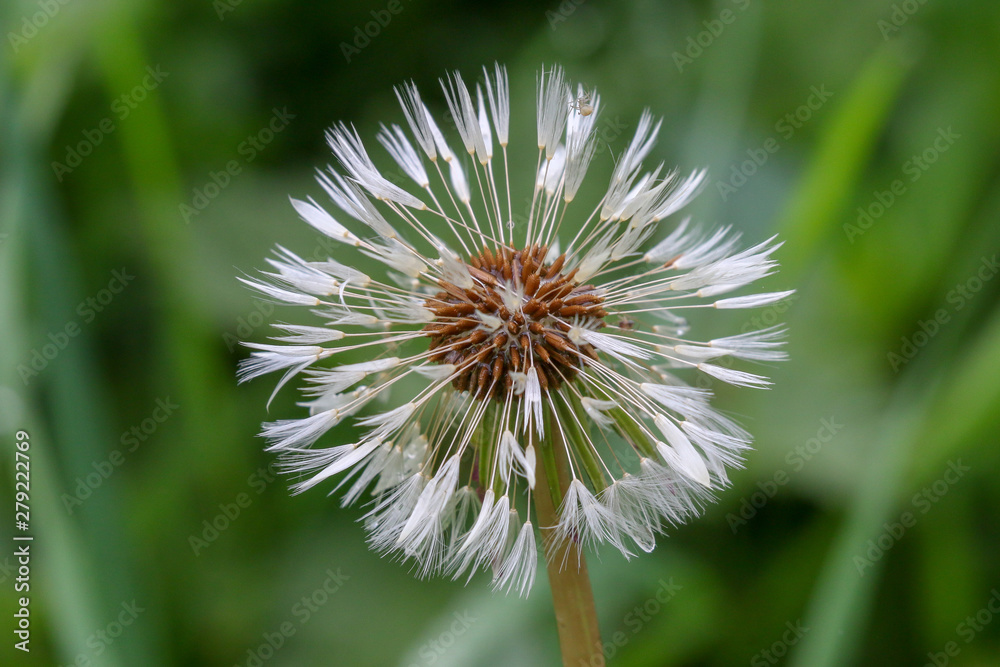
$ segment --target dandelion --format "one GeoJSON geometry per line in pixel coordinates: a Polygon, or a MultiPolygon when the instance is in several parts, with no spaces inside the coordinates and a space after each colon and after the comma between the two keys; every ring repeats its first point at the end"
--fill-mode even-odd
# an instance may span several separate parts
{"type": "Polygon", "coordinates": [[[528,217],[516,222],[512,208],[518,186],[507,165],[510,112],[507,71],[497,64],[471,89],[457,72],[440,82],[459,140],[445,136],[412,82],[395,89],[409,132],[397,124],[382,127],[376,138],[409,181],[406,188],[382,174],[355,128],[340,123],[326,137],[340,165],[317,173],[334,209],[310,199],[291,202],[304,221],[346,247],[336,258],[310,262],[279,246],[262,277],[241,280],[275,301],[309,307],[318,325],[281,325],[275,344],[247,344],[255,350],[241,368],[241,380],[280,370],[279,388],[299,375],[308,416],[266,424],[262,432],[301,492],[337,475],[344,505],[367,497],[364,521],[372,548],[410,563],[419,576],[444,575],[467,579],[483,568],[492,569],[495,588],[526,594],[533,585],[540,542],[559,570],[581,568],[581,547],[610,544],[627,557],[653,548],[657,534],[696,515],[751,443],[749,433],[710,406],[710,391],[686,384],[698,373],[738,386],[767,387],[765,376],[719,363],[722,358],[761,362],[782,360],[780,327],[705,341],[691,336],[685,315],[695,309],[757,308],[779,301],[791,292],[731,294],[776,271],[774,238],[745,249],[733,229],[706,230],[677,216],[706,182],[704,170],[685,175],[664,168],[643,169],[662,125],[647,111],[640,117],[634,137],[618,158],[605,192],[595,206],[572,207],[595,153],[602,98],[594,91],[569,84],[562,69],[542,70],[537,79],[537,158],[528,217]],[[349,416],[360,428],[356,442],[323,446],[323,435],[349,416]],[[353,263],[359,254],[385,266],[375,277],[353,263]]]}

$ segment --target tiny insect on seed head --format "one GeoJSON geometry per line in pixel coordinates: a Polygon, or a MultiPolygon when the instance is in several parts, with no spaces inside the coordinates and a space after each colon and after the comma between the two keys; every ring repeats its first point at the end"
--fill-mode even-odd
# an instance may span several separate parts
{"type": "Polygon", "coordinates": [[[592,92],[586,89],[580,96],[570,103],[571,109],[575,110],[582,116],[588,116],[592,114],[594,110],[592,103],[592,92]]]}

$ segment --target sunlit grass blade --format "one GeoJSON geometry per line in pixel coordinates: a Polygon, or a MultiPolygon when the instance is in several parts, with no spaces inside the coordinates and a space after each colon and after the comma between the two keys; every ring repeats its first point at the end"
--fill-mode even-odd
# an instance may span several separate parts
{"type": "Polygon", "coordinates": [[[784,271],[797,275],[816,254],[819,243],[839,227],[836,217],[842,212],[875,148],[877,137],[882,130],[909,68],[908,56],[895,41],[883,47],[870,58],[826,124],[814,157],[790,201],[778,227],[779,234],[786,240],[789,250],[783,258],[784,271]]]}

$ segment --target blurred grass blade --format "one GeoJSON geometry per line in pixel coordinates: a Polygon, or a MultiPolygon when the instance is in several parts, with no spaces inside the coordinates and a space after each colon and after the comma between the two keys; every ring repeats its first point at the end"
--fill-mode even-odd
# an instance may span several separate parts
{"type": "MultiPolygon", "coordinates": [[[[171,507],[185,495],[185,489],[172,481],[183,476],[194,482],[198,472],[189,470],[192,457],[203,462],[201,470],[210,471],[230,450],[224,447],[204,447],[204,442],[228,441],[234,436],[234,419],[237,395],[225,389],[235,382],[217,354],[219,340],[213,328],[211,305],[204,287],[207,280],[198,263],[187,260],[198,255],[194,232],[183,220],[177,209],[182,199],[182,178],[160,89],[151,90],[141,110],[123,124],[117,134],[136,201],[136,221],[151,284],[157,285],[156,322],[161,349],[156,355],[162,362],[164,375],[170,382],[169,390],[179,395],[186,406],[178,418],[184,433],[177,446],[163,452],[158,475],[149,481],[161,492],[175,500],[151,505],[151,509],[166,523],[177,518],[171,507]]],[[[159,66],[147,58],[140,34],[131,17],[123,15],[110,22],[104,35],[94,46],[109,98],[113,99],[147,77],[147,68],[159,66]]],[[[164,86],[170,85],[170,67],[165,67],[167,74],[164,86]]]]}
{"type": "Polygon", "coordinates": [[[881,523],[889,519],[903,488],[916,488],[942,467],[966,440],[995,421],[1000,411],[1000,386],[996,382],[996,370],[1000,365],[1000,311],[997,311],[977,343],[964,358],[946,386],[938,388],[921,373],[910,373],[897,391],[896,398],[888,411],[881,439],[873,450],[874,456],[863,479],[845,525],[833,546],[816,588],[806,622],[811,631],[804,639],[791,664],[806,667],[823,667],[850,664],[868,617],[868,610],[882,564],[880,560],[860,573],[853,558],[863,553],[868,540],[877,538],[881,523]]]}
{"type": "MultiPolygon", "coordinates": [[[[915,485],[922,484],[940,469],[948,459],[960,452],[960,448],[978,434],[989,432],[1000,418],[1000,384],[997,380],[997,371],[1000,367],[1000,309],[994,309],[992,315],[963,359],[959,361],[947,384],[928,412],[927,429],[923,431],[915,452],[910,481],[915,485]]],[[[982,453],[996,459],[997,449],[994,441],[984,437],[982,453]]]]}
{"type": "Polygon", "coordinates": [[[821,138],[815,155],[778,226],[779,234],[795,252],[788,252],[783,262],[783,274],[798,276],[817,251],[817,246],[835,227],[836,220],[849,200],[872,153],[910,65],[898,42],[890,42],[871,57],[834,113],[821,138]]]}
{"type": "Polygon", "coordinates": [[[832,546],[818,581],[806,615],[805,626],[810,629],[793,655],[790,664],[794,667],[830,667],[853,664],[853,657],[862,638],[861,634],[867,622],[870,602],[878,581],[883,559],[860,572],[854,558],[863,553],[868,540],[876,538],[882,523],[887,519],[899,496],[899,489],[914,439],[922,426],[927,400],[927,393],[919,393],[918,382],[913,382],[900,387],[886,413],[880,437],[870,450],[871,456],[850,507],[845,524],[832,546]]]}
{"type": "MultiPolygon", "coordinates": [[[[100,577],[95,576],[94,563],[102,560],[87,549],[88,542],[66,516],[59,500],[58,452],[53,446],[53,434],[40,426],[39,412],[28,405],[26,390],[0,386],[5,395],[2,415],[4,431],[25,428],[30,435],[32,466],[31,506],[34,511],[32,533],[37,539],[39,589],[55,646],[66,660],[74,660],[86,646],[101,617],[100,577]]],[[[27,333],[22,323],[28,322],[24,301],[25,285],[25,256],[28,220],[38,220],[48,214],[41,202],[45,201],[38,175],[38,166],[44,164],[40,144],[50,128],[36,125],[29,129],[24,120],[37,117],[31,110],[44,114],[56,105],[28,106],[24,98],[11,93],[6,68],[0,91],[8,114],[1,142],[7,153],[0,175],[0,198],[5,237],[0,265],[0,336],[6,342],[0,351],[3,385],[15,386],[16,368],[24,350],[27,333]]],[[[34,100],[58,101],[65,97],[49,85],[49,95],[35,96],[34,100]]],[[[112,667],[120,663],[111,655],[106,655],[103,663],[112,667]]],[[[74,428],[88,432],[88,423],[75,423],[74,428]]],[[[105,545],[114,549],[115,542],[105,545]]]]}

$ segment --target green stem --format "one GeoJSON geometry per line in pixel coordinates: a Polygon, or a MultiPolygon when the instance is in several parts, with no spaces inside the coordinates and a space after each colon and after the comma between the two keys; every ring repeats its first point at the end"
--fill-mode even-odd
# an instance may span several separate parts
{"type": "Polygon", "coordinates": [[[575,395],[570,394],[568,398],[569,404],[557,401],[557,410],[568,438],[577,445],[573,450],[578,454],[582,467],[591,481],[596,492],[603,491],[607,486],[607,482],[602,470],[596,451],[592,449],[589,439],[585,437],[581,424],[586,424],[587,417],[583,408],[578,399],[575,395]]]}
{"type": "MultiPolygon", "coordinates": [[[[606,664],[603,653],[592,590],[585,559],[577,544],[568,538],[559,543],[549,544],[546,550],[547,568],[564,667],[602,667],[606,664]]],[[[557,508],[570,483],[568,462],[559,431],[553,424],[550,430],[550,438],[544,438],[540,444],[543,465],[536,469],[535,506],[538,524],[543,533],[551,534],[551,529],[559,522],[557,508]],[[551,479],[553,471],[557,477],[551,479]]],[[[559,416],[552,415],[553,422],[559,416]]]]}

